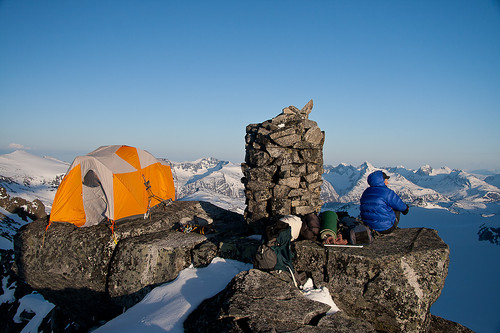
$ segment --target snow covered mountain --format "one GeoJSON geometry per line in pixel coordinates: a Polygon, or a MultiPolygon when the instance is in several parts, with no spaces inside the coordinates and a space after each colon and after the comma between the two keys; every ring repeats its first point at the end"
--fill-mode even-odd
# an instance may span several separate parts
{"type": "Polygon", "coordinates": [[[438,202],[439,205],[448,209],[453,212],[462,212],[466,210],[471,211],[484,210],[484,213],[489,212],[498,213],[500,198],[500,189],[496,186],[490,184],[474,175],[461,170],[452,170],[448,168],[433,169],[429,166],[424,166],[417,170],[409,170],[397,168],[389,168],[387,171],[401,174],[412,183],[421,187],[434,190],[448,199],[450,203],[442,202],[438,202]]]}
{"type": "MultiPolygon", "coordinates": [[[[500,212],[500,188],[494,185],[494,176],[490,176],[490,183],[462,170],[453,170],[447,167],[435,169],[427,165],[415,170],[399,167],[378,168],[367,162],[357,167],[345,164],[340,164],[336,167],[328,165],[324,167],[322,191],[321,196],[324,202],[329,206],[338,207],[342,204],[358,203],[361,195],[368,185],[366,178],[372,171],[382,170],[391,176],[389,186],[408,204],[425,208],[437,208],[446,209],[454,213],[475,212],[486,214],[496,214],[500,212]]],[[[243,176],[239,165],[232,163],[211,158],[205,158],[191,162],[170,162],[176,183],[177,197],[183,200],[200,200],[217,201],[219,205],[225,208],[240,212],[244,211],[244,187],[240,180],[243,176]]]]}
{"type": "MultiPolygon", "coordinates": [[[[368,175],[377,170],[382,170],[390,176],[389,187],[395,191],[408,205],[426,208],[443,208],[455,213],[472,212],[480,212],[484,214],[496,214],[500,212],[500,188],[462,170],[453,170],[447,167],[435,169],[427,165],[416,170],[408,169],[404,167],[396,167],[378,168],[366,162],[357,167],[340,163],[337,167],[325,166],[323,177],[325,181],[330,183],[338,194],[338,203],[358,203],[363,192],[368,185],[366,180],[368,175]]],[[[325,198],[325,193],[322,193],[324,202],[331,202],[325,198]]]]}
{"type": "MultiPolygon", "coordinates": [[[[427,164],[416,170],[409,169],[401,166],[380,168],[366,162],[357,167],[343,163],[336,166],[325,165],[321,197],[327,205],[335,207],[352,203],[358,203],[362,193],[368,185],[366,180],[368,175],[375,170],[382,170],[391,176],[389,186],[408,204],[425,208],[442,208],[455,213],[474,212],[490,215],[500,213],[500,174],[492,175],[482,179],[473,174],[460,170],[455,170],[445,167],[434,169],[427,164]]],[[[176,162],[165,160],[172,168],[176,190],[177,200],[206,200],[230,210],[242,213],[245,207],[244,187],[240,180],[243,176],[240,165],[211,158],[204,158],[190,162],[176,162]]],[[[37,198],[43,202],[49,212],[57,187],[70,164],[48,157],[39,157],[23,151],[16,151],[10,154],[0,155],[0,186],[4,187],[11,196],[17,196],[32,201],[37,198]]]]}
{"type": "Polygon", "coordinates": [[[176,190],[176,198],[182,200],[192,200],[209,201],[223,208],[243,214],[245,201],[244,188],[241,179],[243,177],[240,165],[225,161],[221,161],[213,158],[204,158],[191,162],[175,162],[164,160],[171,166],[176,190]]]}
{"type": "Polygon", "coordinates": [[[496,174],[496,175],[487,176],[484,180],[485,182],[498,188],[500,188],[500,174],[496,174]]]}
{"type": "Polygon", "coordinates": [[[49,212],[57,189],[69,166],[69,163],[60,161],[50,157],[40,157],[21,150],[18,150],[8,154],[0,155],[0,186],[4,187],[9,195],[22,198],[31,201],[38,199],[43,203],[49,212]]]}

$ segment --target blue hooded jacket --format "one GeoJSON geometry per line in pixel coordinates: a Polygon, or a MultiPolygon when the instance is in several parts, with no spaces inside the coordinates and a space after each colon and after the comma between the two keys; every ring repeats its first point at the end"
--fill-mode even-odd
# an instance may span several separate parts
{"type": "Polygon", "coordinates": [[[375,171],[368,176],[367,181],[370,186],[363,193],[360,200],[361,204],[360,206],[361,218],[368,226],[377,231],[383,231],[392,227],[396,219],[394,211],[405,211],[407,206],[396,193],[387,187],[384,182],[383,171],[375,171]]]}

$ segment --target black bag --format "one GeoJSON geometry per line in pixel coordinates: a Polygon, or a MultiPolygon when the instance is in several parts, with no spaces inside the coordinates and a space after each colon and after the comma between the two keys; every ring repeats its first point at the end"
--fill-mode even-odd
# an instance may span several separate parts
{"type": "Polygon", "coordinates": [[[357,244],[371,244],[373,241],[373,236],[370,228],[368,227],[363,223],[356,223],[354,224],[349,226],[347,238],[348,238],[349,243],[354,245],[357,244]]]}
{"type": "Polygon", "coordinates": [[[265,244],[261,244],[257,249],[254,259],[253,263],[254,267],[263,270],[273,270],[277,263],[277,254],[272,248],[265,244]]]}
{"type": "Polygon", "coordinates": [[[359,244],[371,244],[373,241],[373,235],[371,229],[367,226],[359,219],[351,216],[346,212],[336,212],[339,217],[339,227],[343,235],[344,239],[347,239],[349,243],[354,245],[359,244]]]}

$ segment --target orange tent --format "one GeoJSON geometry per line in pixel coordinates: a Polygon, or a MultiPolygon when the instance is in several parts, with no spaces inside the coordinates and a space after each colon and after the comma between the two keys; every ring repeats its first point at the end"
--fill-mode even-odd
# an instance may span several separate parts
{"type": "Polygon", "coordinates": [[[114,145],[110,146],[103,146],[84,156],[76,157],[65,176],[56,193],[51,211],[49,224],[56,221],[72,223],[79,227],[95,225],[105,219],[114,221],[130,216],[146,214],[150,208],[167,199],[175,200],[175,189],[171,169],[146,151],[133,147],[121,145],[114,145]]]}

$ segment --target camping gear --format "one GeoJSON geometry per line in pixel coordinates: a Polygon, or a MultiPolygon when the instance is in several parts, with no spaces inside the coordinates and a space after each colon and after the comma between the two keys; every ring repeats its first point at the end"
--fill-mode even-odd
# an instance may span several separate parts
{"type": "MultiPolygon", "coordinates": [[[[333,239],[333,244],[340,245],[346,245],[348,244],[348,240],[343,238],[342,232],[341,234],[338,229],[337,234],[337,238],[333,239]]],[[[330,242],[327,242],[331,244],[332,238],[329,238],[330,242]]]]}
{"type": "Polygon", "coordinates": [[[181,222],[177,223],[177,227],[176,230],[184,233],[188,233],[195,232],[203,235],[205,234],[214,233],[215,231],[213,224],[208,223],[205,219],[194,216],[196,217],[192,220],[187,222],[181,222]]]}
{"type": "Polygon", "coordinates": [[[278,271],[288,271],[290,274],[295,285],[298,286],[297,282],[302,286],[302,281],[293,266],[293,259],[295,258],[295,254],[292,250],[291,246],[292,234],[292,228],[286,223],[280,220],[277,221],[266,226],[262,244],[257,249],[254,259],[253,264],[255,268],[267,271],[277,270],[278,271]]]}
{"type": "Polygon", "coordinates": [[[294,241],[299,237],[302,225],[302,221],[300,217],[293,215],[287,215],[279,219],[283,222],[287,223],[291,228],[291,234],[292,236],[291,241],[294,241]]]}
{"type": "Polygon", "coordinates": [[[339,225],[338,232],[343,234],[344,238],[348,240],[349,244],[353,245],[360,244],[371,244],[373,241],[373,235],[372,231],[363,221],[358,218],[352,217],[346,212],[337,212],[339,219],[339,225]]]}
{"type": "Polygon", "coordinates": [[[319,236],[321,227],[321,222],[318,216],[314,213],[309,213],[302,217],[302,226],[300,231],[300,235],[301,235],[303,239],[310,240],[317,240],[319,236]]]}
{"type": "Polygon", "coordinates": [[[170,166],[166,165],[144,150],[124,145],[114,145],[110,146],[103,146],[84,156],[80,156],[75,158],[59,187],[55,196],[50,216],[49,225],[53,222],[69,222],[79,227],[96,225],[104,220],[110,220],[112,224],[116,221],[124,218],[139,215],[148,216],[150,208],[166,200],[175,200],[175,188],[170,166]]]}
{"type": "Polygon", "coordinates": [[[185,233],[189,233],[194,232],[204,235],[209,233],[213,233],[215,231],[213,227],[214,226],[209,225],[189,224],[189,223],[184,225],[180,225],[178,229],[175,230],[185,233]]]}
{"type": "Polygon", "coordinates": [[[320,214],[321,224],[321,226],[320,237],[323,241],[330,237],[333,237],[333,239],[337,239],[337,233],[338,217],[335,211],[325,211],[320,214]]]}
{"type": "Polygon", "coordinates": [[[267,271],[274,270],[277,263],[277,255],[273,248],[265,244],[261,244],[257,249],[253,262],[254,268],[267,271]]]}
{"type": "Polygon", "coordinates": [[[348,239],[349,243],[353,245],[358,244],[370,244],[373,242],[373,238],[371,230],[369,227],[362,223],[357,223],[353,225],[351,225],[348,229],[348,239]]]}
{"type": "Polygon", "coordinates": [[[267,226],[266,226],[262,244],[258,247],[256,255],[254,259],[254,267],[263,270],[286,270],[288,266],[292,266],[292,262],[294,255],[291,249],[291,227],[286,223],[282,221],[277,221],[267,226]],[[276,255],[276,263],[272,266],[273,258],[276,255]],[[270,250],[275,253],[273,256],[270,252],[270,250]]]}

